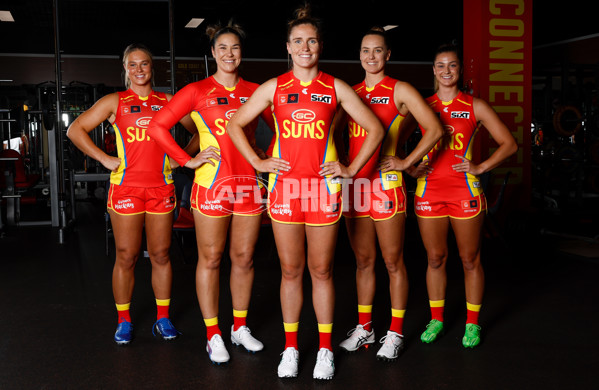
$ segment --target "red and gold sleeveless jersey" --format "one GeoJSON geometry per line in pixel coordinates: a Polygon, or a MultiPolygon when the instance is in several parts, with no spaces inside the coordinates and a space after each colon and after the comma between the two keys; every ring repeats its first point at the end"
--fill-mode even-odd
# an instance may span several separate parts
{"type": "MultiPolygon", "coordinates": [[[[401,171],[389,171],[384,173],[377,169],[380,159],[385,156],[395,156],[397,149],[401,123],[405,117],[399,113],[394,101],[394,91],[397,80],[387,76],[372,88],[367,88],[364,81],[353,87],[364,103],[374,112],[385,128],[385,137],[373,155],[359,172],[354,177],[354,181],[361,178],[370,180],[370,191],[376,191],[392,189],[404,185],[401,171]]],[[[349,158],[351,162],[358,153],[364,142],[367,132],[350,117],[348,124],[349,130],[349,158]]]]}
{"type": "MultiPolygon", "coordinates": [[[[244,158],[234,145],[226,131],[226,127],[230,119],[240,106],[247,101],[259,85],[240,79],[236,86],[232,88],[227,88],[220,84],[212,76],[203,80],[189,84],[179,91],[171,100],[165,110],[171,113],[173,119],[166,122],[166,126],[172,122],[174,123],[188,113],[191,113],[191,117],[195,123],[199,133],[200,151],[212,146],[220,150],[221,160],[216,162],[214,166],[210,164],[204,164],[196,169],[194,182],[205,188],[212,188],[226,184],[230,185],[234,182],[255,185],[261,185],[256,171],[244,158]]],[[[247,138],[252,141],[258,121],[256,119],[246,131],[247,138]]]]}
{"type": "Polygon", "coordinates": [[[444,134],[431,151],[423,158],[433,169],[429,175],[419,178],[417,182],[416,195],[420,197],[431,196],[448,200],[458,200],[479,195],[482,191],[478,177],[468,173],[456,172],[451,166],[462,161],[456,154],[471,159],[474,139],[479,127],[473,111],[473,96],[460,92],[451,102],[442,102],[436,94],[426,99],[427,102],[439,117],[444,128],[444,134]]]}
{"type": "Polygon", "coordinates": [[[167,98],[164,93],[152,91],[148,97],[141,97],[130,90],[118,92],[119,102],[113,127],[115,131],[118,157],[121,158],[121,164],[116,172],[112,172],[110,180],[112,184],[122,185],[134,187],[157,187],[172,183],[172,175],[169,160],[165,152],[146,133],[147,128],[153,116],[167,104],[167,98]]]}
{"type": "MultiPolygon", "coordinates": [[[[269,179],[269,191],[286,180],[324,179],[318,174],[321,164],[332,161],[337,161],[338,157],[333,138],[334,132],[333,120],[336,112],[337,102],[333,76],[321,72],[312,81],[305,83],[294,77],[292,70],[278,77],[276,90],[273,99],[273,114],[275,122],[275,140],[273,145],[272,156],[284,159],[290,163],[290,170],[281,175],[271,173],[269,179]]],[[[338,193],[341,188],[337,180],[326,179],[325,182],[328,193],[338,193]]]]}

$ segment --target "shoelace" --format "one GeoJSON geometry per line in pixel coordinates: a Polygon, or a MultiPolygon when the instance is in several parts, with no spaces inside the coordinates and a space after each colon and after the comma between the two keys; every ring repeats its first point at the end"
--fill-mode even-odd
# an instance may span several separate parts
{"type": "Polygon", "coordinates": [[[351,329],[347,334],[347,336],[350,336],[360,329],[367,332],[364,328],[365,325],[371,324],[372,321],[370,321],[363,325],[360,324],[356,326],[357,327],[351,329]]]}
{"type": "Polygon", "coordinates": [[[387,334],[380,339],[379,343],[390,344],[396,345],[395,340],[397,339],[401,339],[401,336],[394,334],[387,334]]]}
{"type": "Polygon", "coordinates": [[[295,360],[295,355],[294,351],[288,348],[287,348],[279,355],[282,356],[282,360],[286,359],[287,361],[291,362],[295,360]],[[288,351],[289,349],[289,353],[288,351]]]}

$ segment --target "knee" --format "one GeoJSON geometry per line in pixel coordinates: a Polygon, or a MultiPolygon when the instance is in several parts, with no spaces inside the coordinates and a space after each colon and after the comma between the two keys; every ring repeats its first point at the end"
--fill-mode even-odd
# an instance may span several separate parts
{"type": "Polygon", "coordinates": [[[249,271],[253,268],[253,255],[252,251],[248,250],[231,250],[230,254],[232,266],[236,268],[249,271]]]}
{"type": "Polygon", "coordinates": [[[359,272],[363,272],[370,271],[374,270],[374,266],[376,258],[373,256],[369,254],[361,254],[357,253],[355,254],[357,270],[359,272]]]}
{"type": "Polygon", "coordinates": [[[447,253],[445,252],[430,252],[428,255],[428,264],[429,268],[434,269],[438,269],[442,268],[445,264],[447,259],[447,253]]]}
{"type": "Polygon", "coordinates": [[[165,248],[161,249],[148,251],[148,254],[152,262],[152,264],[156,265],[161,266],[167,265],[170,261],[169,252],[169,248],[165,248]]]}
{"type": "Polygon", "coordinates": [[[330,265],[319,265],[315,266],[312,266],[309,268],[311,276],[314,282],[315,281],[327,281],[332,279],[332,266],[330,265]]]}
{"type": "Polygon", "coordinates": [[[469,272],[476,271],[480,266],[480,260],[478,254],[466,254],[462,255],[461,253],[460,257],[462,261],[463,268],[465,272],[469,272]]]}
{"type": "Polygon", "coordinates": [[[219,269],[223,253],[222,251],[210,250],[204,250],[199,257],[199,261],[198,266],[199,266],[205,269],[214,270],[219,269]]]}
{"type": "Polygon", "coordinates": [[[304,271],[304,267],[302,266],[288,265],[281,265],[282,280],[289,281],[301,279],[302,276],[304,271]]]}
{"type": "Polygon", "coordinates": [[[133,269],[138,259],[139,253],[140,252],[129,249],[122,249],[124,248],[118,249],[117,247],[116,254],[116,258],[115,267],[127,270],[133,269]]]}

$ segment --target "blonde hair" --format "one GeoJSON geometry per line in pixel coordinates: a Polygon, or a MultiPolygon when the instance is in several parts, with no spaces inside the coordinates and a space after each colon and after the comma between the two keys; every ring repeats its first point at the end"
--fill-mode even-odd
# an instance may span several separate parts
{"type": "MultiPolygon", "coordinates": [[[[132,52],[137,51],[141,51],[148,55],[150,62],[152,65],[152,75],[151,79],[152,81],[152,85],[154,85],[153,57],[151,51],[144,45],[140,43],[131,44],[126,47],[123,53],[123,60],[122,58],[123,65],[126,65],[128,57],[132,52]]],[[[131,82],[127,75],[127,71],[123,70],[123,76],[125,85],[127,89],[130,88],[131,82]]]]}

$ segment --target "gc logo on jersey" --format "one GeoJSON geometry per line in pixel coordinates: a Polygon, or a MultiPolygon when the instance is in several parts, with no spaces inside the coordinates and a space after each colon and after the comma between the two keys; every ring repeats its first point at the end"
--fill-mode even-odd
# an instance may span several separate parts
{"type": "Polygon", "coordinates": [[[315,94],[311,94],[311,101],[314,102],[318,102],[330,104],[332,100],[332,96],[331,95],[315,94]]]}
{"type": "Polygon", "coordinates": [[[464,111],[452,111],[451,114],[451,118],[454,119],[469,119],[470,117],[470,112],[464,111]]]}
{"type": "Polygon", "coordinates": [[[370,103],[371,104],[388,104],[390,99],[389,97],[372,97],[370,103]]]}

